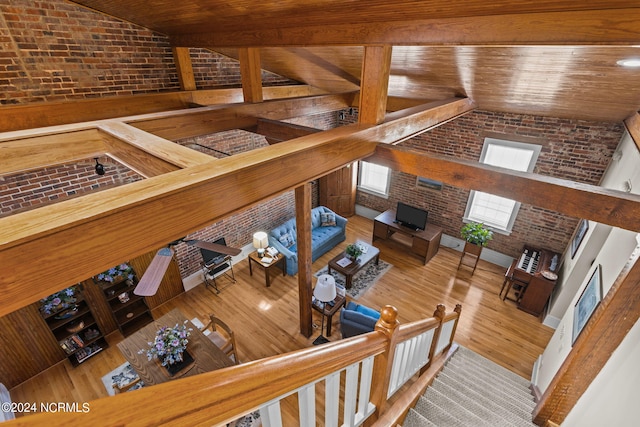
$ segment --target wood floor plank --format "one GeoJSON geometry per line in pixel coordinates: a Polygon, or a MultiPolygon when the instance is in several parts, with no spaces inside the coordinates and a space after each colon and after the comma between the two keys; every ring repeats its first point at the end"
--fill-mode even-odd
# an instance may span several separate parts
{"type": "MultiPolygon", "coordinates": [[[[457,303],[462,304],[462,313],[456,336],[456,342],[529,379],[534,362],[544,350],[553,332],[551,328],[542,325],[539,319],[517,309],[514,303],[501,300],[498,296],[504,275],[504,268],[480,260],[473,276],[469,270],[457,270],[460,253],[442,246],[437,255],[426,265],[407,251],[384,241],[375,241],[381,252],[380,258],[394,266],[371,288],[358,299],[359,303],[378,309],[388,303],[398,308],[400,322],[412,321],[431,316],[437,304],[442,303],[451,311],[457,303]]],[[[320,315],[313,310],[314,332],[309,339],[299,334],[299,320],[297,276],[273,276],[271,286],[266,289],[264,275],[261,269],[254,269],[253,276],[249,275],[248,261],[244,260],[233,266],[237,282],[225,288],[217,295],[202,284],[152,311],[156,318],[177,307],[190,319],[196,317],[203,321],[212,313],[223,319],[235,331],[240,361],[245,362],[310,346],[319,333],[320,315]]],[[[66,360],[11,390],[15,402],[83,402],[107,396],[101,377],[126,361],[115,345],[123,338],[117,331],[108,337],[110,348],[74,369],[66,360]]],[[[360,239],[371,242],[373,221],[355,215],[349,218],[346,241],[317,260],[313,265],[313,271],[319,271],[350,242],[360,239]]],[[[334,315],[331,341],[340,339],[339,317],[334,315]]]]}

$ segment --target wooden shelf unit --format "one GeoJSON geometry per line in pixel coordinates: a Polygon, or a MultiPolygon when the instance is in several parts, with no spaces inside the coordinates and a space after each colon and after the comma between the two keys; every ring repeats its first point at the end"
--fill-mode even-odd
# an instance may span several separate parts
{"type": "Polygon", "coordinates": [[[126,337],[154,320],[144,298],[133,293],[135,286],[135,280],[129,281],[122,277],[116,279],[112,282],[95,281],[100,286],[103,292],[118,327],[122,334],[126,337]],[[122,303],[119,296],[124,293],[128,294],[128,300],[122,303]]]}
{"type": "Polygon", "coordinates": [[[72,307],[65,307],[48,314],[41,311],[42,317],[62,350],[73,366],[76,366],[109,346],[88,305],[81,292],[81,284],[74,286],[76,293],[75,312],[67,317],[61,317],[66,313],[71,311],[72,307]]]}

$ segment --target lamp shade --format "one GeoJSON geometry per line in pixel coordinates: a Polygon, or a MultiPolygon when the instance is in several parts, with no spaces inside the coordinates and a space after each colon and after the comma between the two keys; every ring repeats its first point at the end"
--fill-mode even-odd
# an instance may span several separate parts
{"type": "Polygon", "coordinates": [[[256,232],[253,236],[253,247],[257,249],[263,249],[267,247],[268,247],[268,237],[266,232],[260,231],[256,232]]]}
{"type": "Polygon", "coordinates": [[[314,292],[314,297],[321,302],[326,302],[333,301],[336,296],[336,291],[335,280],[333,276],[326,274],[321,274],[318,278],[314,292]]]}

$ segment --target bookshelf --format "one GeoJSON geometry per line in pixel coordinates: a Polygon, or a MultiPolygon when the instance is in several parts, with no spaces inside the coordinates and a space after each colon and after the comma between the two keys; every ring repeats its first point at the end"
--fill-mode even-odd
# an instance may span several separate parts
{"type": "Polygon", "coordinates": [[[46,324],[60,347],[73,366],[77,366],[109,346],[87,303],[82,294],[82,285],[78,284],[49,296],[41,301],[40,312],[46,324]]]}

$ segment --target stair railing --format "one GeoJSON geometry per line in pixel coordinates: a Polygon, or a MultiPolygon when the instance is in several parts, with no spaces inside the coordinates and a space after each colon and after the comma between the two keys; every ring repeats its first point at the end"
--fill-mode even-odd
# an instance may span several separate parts
{"type": "Polygon", "coordinates": [[[435,317],[398,326],[397,311],[393,306],[385,306],[373,332],[325,344],[160,384],[78,405],[78,411],[68,410],[31,415],[11,421],[8,425],[32,425],[39,422],[51,426],[78,423],[100,425],[196,425],[223,426],[243,415],[259,410],[263,427],[277,427],[285,425],[316,426],[317,416],[322,416],[324,426],[348,426],[371,425],[384,413],[388,398],[410,378],[425,367],[440,353],[445,351],[452,342],[460,312],[460,306],[453,312],[445,315],[444,306],[438,306],[435,317]],[[291,411],[282,411],[282,405],[297,407],[297,417],[291,418],[291,411]]]}

